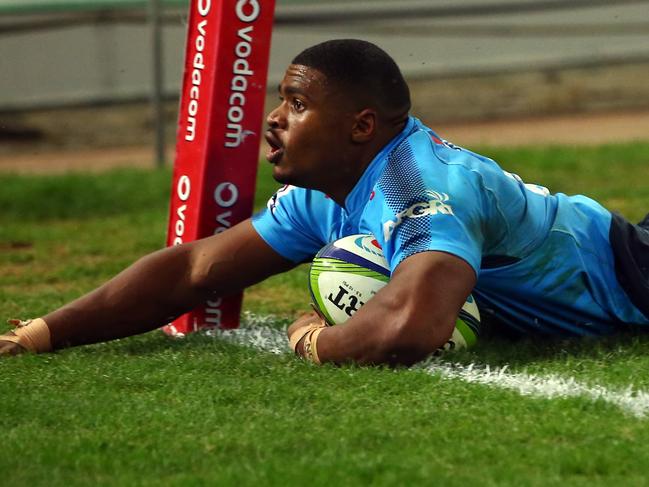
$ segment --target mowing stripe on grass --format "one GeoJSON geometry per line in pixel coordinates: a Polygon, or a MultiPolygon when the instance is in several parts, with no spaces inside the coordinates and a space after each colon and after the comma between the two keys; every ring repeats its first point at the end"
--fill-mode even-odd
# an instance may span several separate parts
{"type": "MultiPolygon", "coordinates": [[[[566,378],[555,375],[542,376],[508,371],[507,366],[492,368],[488,365],[464,364],[444,362],[438,359],[432,359],[411,368],[405,372],[419,371],[452,379],[459,379],[467,382],[486,385],[514,391],[525,396],[554,399],[555,398],[581,397],[596,401],[600,400],[614,405],[635,417],[642,418],[649,414],[649,392],[635,390],[630,386],[620,391],[611,390],[603,386],[582,384],[571,377],[566,378]]],[[[245,313],[243,317],[241,328],[234,330],[209,330],[208,335],[233,343],[276,354],[291,353],[285,333],[273,326],[277,320],[271,316],[263,316],[245,313]]]]}

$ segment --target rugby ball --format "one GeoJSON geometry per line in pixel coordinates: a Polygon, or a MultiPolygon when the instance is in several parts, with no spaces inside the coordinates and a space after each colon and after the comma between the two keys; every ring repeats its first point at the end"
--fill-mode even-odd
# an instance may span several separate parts
{"type": "MultiPolygon", "coordinates": [[[[348,319],[381,289],[387,284],[390,278],[390,268],[376,239],[372,235],[358,234],[341,238],[323,247],[314,258],[311,264],[309,274],[309,288],[314,307],[325,319],[330,326],[342,323],[348,319]]],[[[471,294],[460,311],[453,334],[449,341],[443,348],[445,350],[467,348],[475,344],[479,335],[480,317],[478,308],[471,294]]]]}

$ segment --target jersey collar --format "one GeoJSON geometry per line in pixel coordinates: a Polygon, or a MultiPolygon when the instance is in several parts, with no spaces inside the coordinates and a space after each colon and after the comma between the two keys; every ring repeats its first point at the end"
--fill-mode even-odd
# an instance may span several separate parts
{"type": "Polygon", "coordinates": [[[352,190],[347,196],[345,200],[345,209],[350,216],[355,213],[361,211],[365,206],[370,198],[374,186],[384,169],[391,151],[395,148],[418,127],[418,120],[410,115],[404,129],[382,148],[370,163],[361,177],[352,190]]]}

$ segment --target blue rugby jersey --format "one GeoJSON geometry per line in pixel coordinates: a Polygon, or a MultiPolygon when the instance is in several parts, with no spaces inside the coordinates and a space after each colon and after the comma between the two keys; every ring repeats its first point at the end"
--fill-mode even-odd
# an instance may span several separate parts
{"type": "Polygon", "coordinates": [[[617,323],[649,324],[649,320],[630,301],[616,280],[614,259],[609,240],[611,214],[595,201],[580,195],[550,194],[545,187],[525,183],[517,176],[504,171],[492,160],[444,141],[412,116],[406,126],[372,161],[341,207],[321,192],[289,186],[280,189],[269,201],[266,209],[253,217],[253,225],[263,239],[280,254],[296,262],[310,258],[324,245],[343,236],[359,233],[372,233],[381,245],[392,271],[407,257],[422,251],[444,251],[463,259],[475,270],[478,279],[473,293],[483,314],[491,315],[518,331],[574,335],[599,335],[612,333],[617,323]]]}

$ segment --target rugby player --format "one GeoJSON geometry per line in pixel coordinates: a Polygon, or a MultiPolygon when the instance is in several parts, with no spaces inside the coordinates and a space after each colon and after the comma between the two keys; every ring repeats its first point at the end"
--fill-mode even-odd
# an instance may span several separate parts
{"type": "Polygon", "coordinates": [[[267,117],[268,160],[273,166],[273,178],[286,185],[269,202],[267,209],[225,232],[209,238],[161,250],[143,258],[94,291],[36,320],[18,323],[15,332],[0,336],[0,354],[42,352],[118,338],[153,330],[207,300],[239,290],[310,259],[323,245],[346,235],[372,233],[382,247],[393,273],[387,286],[342,325],[327,328],[316,314],[305,314],[289,327],[288,334],[295,352],[314,362],[377,364],[415,362],[435,351],[450,338],[459,310],[471,292],[484,315],[521,334],[562,335],[608,335],[632,325],[649,325],[649,216],[636,226],[587,197],[550,193],[545,187],[525,183],[490,159],[450,144],[411,115],[409,89],[393,59],[375,45],[359,40],[333,40],[308,48],[292,60],[279,87],[280,103],[267,117]]]}

